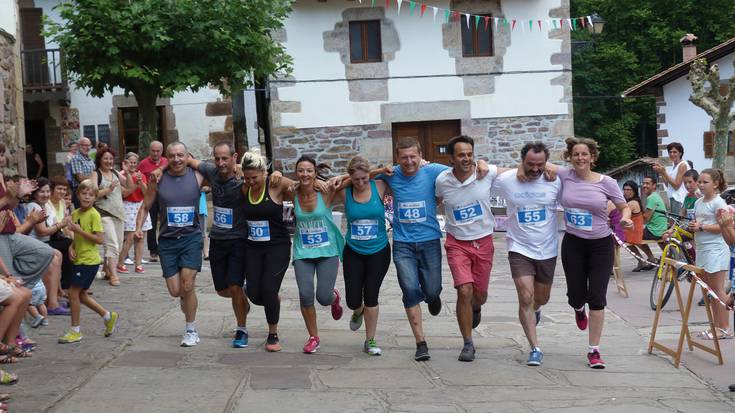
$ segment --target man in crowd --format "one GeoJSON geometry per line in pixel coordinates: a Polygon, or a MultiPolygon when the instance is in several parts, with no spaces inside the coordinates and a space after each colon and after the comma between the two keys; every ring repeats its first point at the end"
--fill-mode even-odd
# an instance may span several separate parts
{"type": "Polygon", "coordinates": [[[198,345],[199,338],[195,323],[197,307],[197,299],[195,291],[195,276],[201,269],[203,243],[202,234],[197,217],[200,193],[203,179],[202,175],[186,165],[190,157],[186,147],[182,142],[175,142],[168,145],[166,153],[168,160],[168,168],[157,182],[153,180],[149,182],[142,206],[138,212],[136,223],[136,238],[142,239],[142,226],[149,211],[153,205],[157,205],[161,218],[160,231],[158,242],[160,263],[168,291],[171,296],[180,298],[182,311],[186,320],[186,327],[180,346],[188,347],[198,345]]]}
{"type": "MultiPolygon", "coordinates": [[[[149,148],[149,155],[140,162],[138,166],[138,171],[144,174],[149,183],[151,180],[151,172],[158,168],[163,169],[167,166],[168,160],[162,156],[163,152],[163,144],[158,141],[151,141],[149,148]]],[[[150,256],[150,260],[154,262],[158,261],[158,246],[157,241],[158,219],[158,206],[155,200],[150,209],[150,214],[152,229],[147,232],[147,244],[150,256]]]]}
{"type": "MultiPolygon", "coordinates": [[[[646,197],[646,205],[643,214],[646,223],[644,229],[643,236],[643,240],[660,240],[668,226],[668,220],[665,214],[667,210],[664,202],[660,195],[656,192],[657,181],[655,176],[648,176],[643,179],[642,190],[646,197]]],[[[647,257],[648,262],[654,262],[655,258],[648,244],[638,246],[647,257]]],[[[654,268],[653,264],[648,264],[640,268],[643,272],[654,268]]],[[[637,252],[636,246],[631,246],[631,251],[637,252]]]]}
{"type": "Polygon", "coordinates": [[[538,341],[536,327],[541,317],[541,308],[549,300],[557,258],[558,238],[557,205],[561,190],[561,182],[556,176],[552,182],[543,176],[549,156],[549,150],[542,142],[527,143],[521,150],[521,164],[524,180],[518,178],[516,169],[503,172],[495,181],[493,190],[506,200],[508,216],[506,238],[509,263],[519,302],[519,319],[531,349],[527,362],[529,366],[540,366],[544,358],[538,341]]]}
{"type": "Polygon", "coordinates": [[[76,190],[80,182],[90,178],[95,166],[93,159],[89,155],[91,147],[91,141],[86,137],[81,137],[78,142],[79,148],[76,154],[71,158],[72,188],[72,196],[75,207],[79,206],[78,201],[76,198],[76,190]]]}

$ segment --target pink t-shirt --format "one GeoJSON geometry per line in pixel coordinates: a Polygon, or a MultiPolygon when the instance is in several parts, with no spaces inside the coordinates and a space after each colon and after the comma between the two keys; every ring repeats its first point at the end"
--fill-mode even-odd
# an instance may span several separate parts
{"type": "Polygon", "coordinates": [[[622,192],[616,181],[608,176],[601,174],[601,180],[595,183],[585,182],[577,176],[573,169],[560,167],[557,172],[562,183],[561,204],[564,208],[564,218],[567,233],[586,239],[599,239],[611,235],[611,230],[608,222],[607,203],[608,199],[615,204],[626,203],[622,192]]]}

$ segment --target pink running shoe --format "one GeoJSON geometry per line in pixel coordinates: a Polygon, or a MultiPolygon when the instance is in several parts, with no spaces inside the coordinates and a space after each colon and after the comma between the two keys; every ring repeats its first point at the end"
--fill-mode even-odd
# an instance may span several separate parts
{"type": "Polygon", "coordinates": [[[339,292],[336,288],[333,290],[335,294],[335,298],[332,304],[331,305],[331,313],[334,320],[340,320],[343,314],[343,308],[340,303],[340,299],[341,297],[339,292]]]}
{"type": "Polygon", "coordinates": [[[605,367],[605,362],[601,359],[601,355],[598,351],[594,351],[591,353],[587,354],[589,366],[594,369],[604,369],[605,367]]]}
{"type": "Polygon", "coordinates": [[[588,325],[588,318],[586,312],[583,307],[582,311],[577,311],[576,309],[574,310],[575,314],[575,320],[577,325],[580,330],[586,330],[588,325]]]}
{"type": "Polygon", "coordinates": [[[308,354],[312,354],[316,352],[320,347],[320,341],[319,337],[311,336],[310,336],[303,348],[303,352],[308,354]]]}

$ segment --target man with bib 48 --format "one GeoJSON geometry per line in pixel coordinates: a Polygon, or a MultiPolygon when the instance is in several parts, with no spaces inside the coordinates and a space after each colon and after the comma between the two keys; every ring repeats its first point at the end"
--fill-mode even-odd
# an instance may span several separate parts
{"type": "Polygon", "coordinates": [[[170,296],[180,298],[182,311],[186,319],[186,329],[181,342],[181,346],[188,347],[198,345],[199,339],[195,324],[197,305],[197,297],[194,289],[196,274],[201,270],[203,241],[197,218],[200,190],[203,179],[202,175],[187,166],[189,156],[186,146],[180,142],[175,142],[168,145],[166,152],[168,163],[168,170],[163,174],[158,182],[154,180],[150,182],[144,198],[143,204],[139,210],[136,223],[136,237],[140,239],[143,235],[141,229],[149,210],[155,201],[158,205],[161,219],[158,243],[160,264],[170,296]]]}

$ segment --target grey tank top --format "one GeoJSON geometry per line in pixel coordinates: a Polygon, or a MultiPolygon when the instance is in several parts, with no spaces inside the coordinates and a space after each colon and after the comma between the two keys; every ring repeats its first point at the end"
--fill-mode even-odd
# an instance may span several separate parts
{"type": "Polygon", "coordinates": [[[159,238],[178,238],[191,235],[200,231],[198,216],[198,208],[200,193],[199,185],[194,170],[187,167],[184,176],[171,176],[168,171],[163,174],[158,186],[157,198],[159,207],[159,238]]]}

